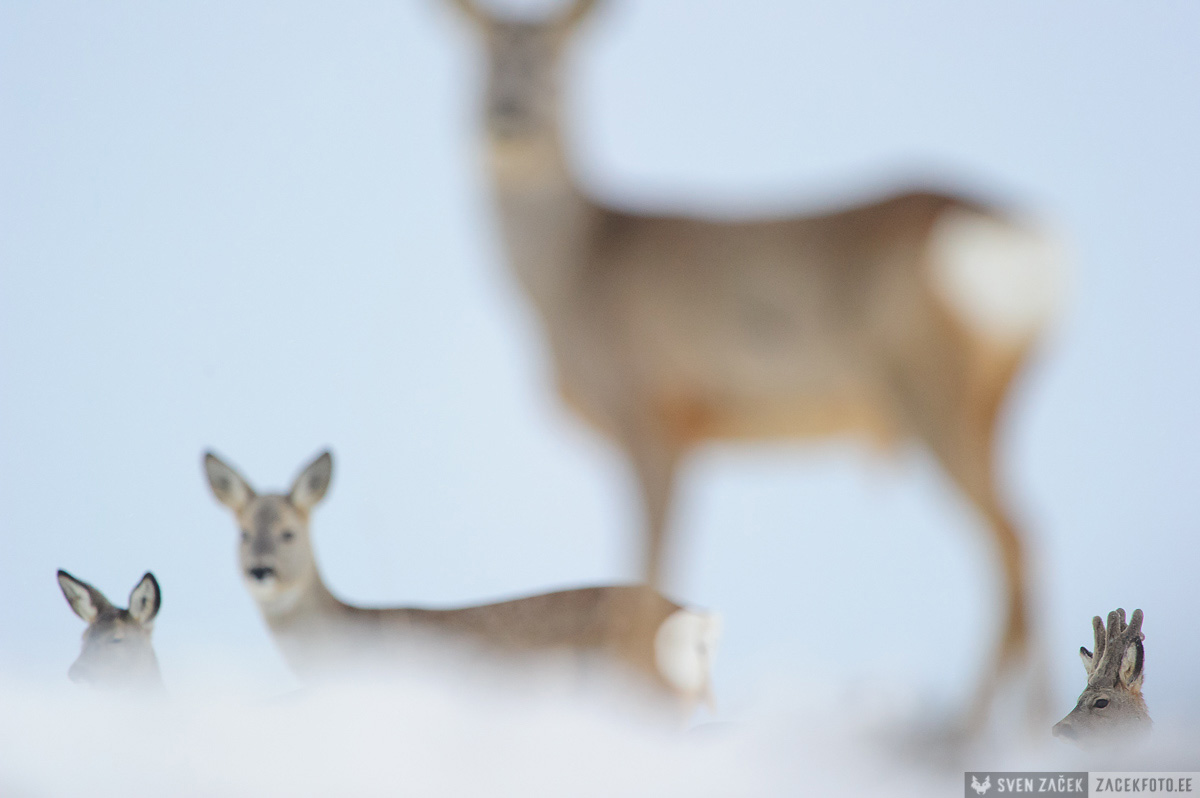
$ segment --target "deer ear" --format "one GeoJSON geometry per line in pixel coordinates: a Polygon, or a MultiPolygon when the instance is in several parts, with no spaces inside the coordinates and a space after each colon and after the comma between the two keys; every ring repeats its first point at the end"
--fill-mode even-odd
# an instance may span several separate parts
{"type": "Polygon", "coordinates": [[[332,471],[332,457],[329,451],[323,452],[302,471],[293,484],[289,497],[290,501],[300,510],[307,512],[323,498],[330,484],[332,471]]]}
{"type": "Polygon", "coordinates": [[[250,501],[255,498],[255,493],[246,480],[231,467],[222,461],[210,451],[204,455],[204,468],[211,489],[217,500],[239,514],[250,501]]]}
{"type": "Polygon", "coordinates": [[[1094,670],[1095,664],[1092,653],[1085,648],[1087,647],[1080,647],[1079,652],[1080,658],[1087,674],[1090,676],[1094,670]]]}
{"type": "Polygon", "coordinates": [[[150,627],[161,606],[161,592],[158,584],[152,573],[147,572],[131,593],[129,599],[129,613],[144,627],[150,627]]]}
{"type": "Polygon", "coordinates": [[[63,570],[58,570],[57,575],[57,580],[64,595],[72,609],[81,619],[90,624],[96,620],[100,613],[111,606],[107,599],[97,590],[90,585],[75,578],[63,570]]]}
{"type": "Polygon", "coordinates": [[[1144,652],[1143,644],[1136,640],[1127,646],[1122,659],[1119,671],[1119,678],[1121,683],[1130,690],[1138,690],[1143,682],[1144,652]]]}

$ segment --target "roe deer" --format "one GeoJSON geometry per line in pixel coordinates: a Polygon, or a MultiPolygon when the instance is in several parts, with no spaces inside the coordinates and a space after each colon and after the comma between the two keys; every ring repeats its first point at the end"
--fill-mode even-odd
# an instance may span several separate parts
{"type": "Polygon", "coordinates": [[[155,691],[164,687],[151,640],[153,622],[161,606],[161,593],[154,575],[148,571],[130,593],[128,610],[114,607],[100,591],[60,569],[57,573],[58,583],[72,610],[88,624],[83,636],[82,652],[67,673],[73,681],[87,683],[103,689],[155,691]]]}
{"type": "Polygon", "coordinates": [[[395,608],[359,608],[338,600],[325,585],[315,561],[309,530],[310,511],[326,494],[332,475],[332,456],[325,451],[301,471],[288,494],[258,495],[236,471],[209,452],[203,460],[209,484],[217,499],[233,511],[240,530],[239,558],[242,575],[288,665],[304,681],[358,662],[401,664],[429,645],[480,650],[500,660],[528,655],[601,655],[647,678],[650,685],[676,697],[686,705],[708,698],[710,653],[718,631],[717,617],[683,607],[642,586],[603,586],[548,593],[491,604],[453,609],[395,608]],[[654,608],[649,619],[635,610],[648,605],[654,608]]]}
{"type": "Polygon", "coordinates": [[[582,417],[617,442],[634,468],[645,513],[643,569],[650,586],[664,585],[670,500],[683,456],[707,441],[857,433],[882,446],[907,437],[923,443],[981,515],[993,540],[1005,587],[1004,616],[991,674],[982,679],[973,710],[979,720],[999,679],[1016,667],[1028,650],[1026,565],[1021,536],[998,494],[994,470],[996,418],[1009,385],[1053,309],[1057,297],[1059,252],[1050,239],[1001,212],[959,196],[916,191],[816,215],[737,221],[650,214],[613,207],[589,195],[573,177],[561,128],[560,61],[573,29],[597,3],[577,0],[546,21],[494,18],[475,0],[452,0],[483,34],[489,67],[485,96],[486,149],[501,238],[509,265],[541,317],[561,395],[582,417]]]}
{"type": "Polygon", "coordinates": [[[1108,613],[1107,630],[1100,616],[1093,617],[1095,654],[1082,647],[1079,651],[1087,676],[1087,686],[1079,696],[1076,707],[1051,729],[1054,735],[1086,746],[1105,743],[1120,738],[1148,732],[1152,724],[1141,690],[1144,679],[1143,612],[1139,609],[1134,611],[1127,626],[1124,608],[1108,613]]]}

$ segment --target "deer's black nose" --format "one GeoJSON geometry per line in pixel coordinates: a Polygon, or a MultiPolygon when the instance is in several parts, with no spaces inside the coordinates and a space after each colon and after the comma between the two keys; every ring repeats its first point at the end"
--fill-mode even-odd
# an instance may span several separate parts
{"type": "Polygon", "coordinates": [[[1060,721],[1051,729],[1054,736],[1070,740],[1074,740],[1078,737],[1075,729],[1064,721],[1060,721]]]}
{"type": "Polygon", "coordinates": [[[274,576],[275,573],[273,568],[267,567],[256,567],[249,569],[249,573],[257,580],[263,580],[270,576],[274,576]]]}

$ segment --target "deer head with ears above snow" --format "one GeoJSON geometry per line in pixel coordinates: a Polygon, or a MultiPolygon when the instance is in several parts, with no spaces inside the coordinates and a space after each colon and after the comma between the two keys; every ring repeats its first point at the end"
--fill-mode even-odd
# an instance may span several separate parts
{"type": "Polygon", "coordinates": [[[84,633],[81,653],[68,672],[71,679],[105,689],[129,691],[158,689],[163,685],[158,664],[151,642],[153,622],[161,606],[161,592],[153,574],[146,573],[130,594],[128,609],[117,608],[97,589],[60,569],[57,573],[58,583],[72,610],[89,625],[84,633]]]}
{"type": "Polygon", "coordinates": [[[1085,746],[1145,732],[1151,728],[1151,721],[1141,690],[1144,677],[1144,635],[1141,631],[1143,611],[1135,609],[1127,625],[1124,608],[1108,613],[1107,629],[1099,616],[1093,618],[1095,653],[1080,647],[1080,655],[1088,677],[1087,686],[1080,695],[1075,708],[1052,729],[1054,735],[1085,746]]]}

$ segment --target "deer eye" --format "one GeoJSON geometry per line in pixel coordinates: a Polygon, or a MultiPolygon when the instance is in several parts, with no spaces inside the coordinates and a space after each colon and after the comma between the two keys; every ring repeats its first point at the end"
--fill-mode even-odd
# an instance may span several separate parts
{"type": "Polygon", "coordinates": [[[250,537],[250,533],[245,530],[241,530],[241,541],[244,543],[249,541],[250,537]]]}
{"type": "Polygon", "coordinates": [[[290,530],[284,530],[281,536],[283,541],[289,542],[294,539],[294,533],[290,530]]]}
{"type": "Polygon", "coordinates": [[[1093,707],[1098,709],[1102,709],[1108,706],[1109,700],[1104,698],[1100,698],[1094,702],[1093,707]]]}

